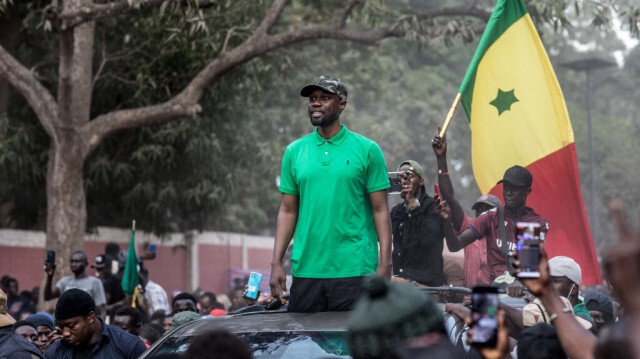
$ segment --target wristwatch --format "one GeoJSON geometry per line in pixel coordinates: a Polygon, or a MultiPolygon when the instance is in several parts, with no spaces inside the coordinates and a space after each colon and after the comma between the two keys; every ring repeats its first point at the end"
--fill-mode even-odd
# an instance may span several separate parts
{"type": "Polygon", "coordinates": [[[419,207],[420,205],[420,203],[418,199],[414,199],[411,203],[416,205],[410,206],[405,203],[405,211],[408,213],[413,210],[419,207]]]}

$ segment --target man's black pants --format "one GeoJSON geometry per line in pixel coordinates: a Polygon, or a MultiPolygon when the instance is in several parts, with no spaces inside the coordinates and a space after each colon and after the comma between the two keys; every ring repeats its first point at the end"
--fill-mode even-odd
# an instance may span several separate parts
{"type": "Polygon", "coordinates": [[[288,311],[293,312],[312,312],[335,311],[350,311],[362,292],[362,285],[365,277],[334,278],[330,279],[306,278],[293,277],[292,284],[290,288],[290,295],[288,307],[288,311]]]}

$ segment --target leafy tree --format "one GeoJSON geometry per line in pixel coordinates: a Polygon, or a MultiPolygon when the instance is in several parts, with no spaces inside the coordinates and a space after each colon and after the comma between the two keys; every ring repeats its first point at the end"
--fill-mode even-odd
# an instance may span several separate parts
{"type": "MultiPolygon", "coordinates": [[[[266,214],[256,210],[250,197],[238,202],[233,193],[234,186],[250,187],[262,176],[270,177],[278,171],[266,166],[247,176],[245,170],[263,159],[274,161],[278,154],[273,145],[253,142],[266,129],[275,129],[282,134],[277,143],[303,131],[303,124],[263,123],[233,121],[233,109],[245,104],[239,93],[272,93],[283,76],[275,72],[289,69],[281,60],[301,61],[290,49],[324,51],[328,48],[344,50],[338,62],[325,64],[328,70],[353,63],[351,79],[361,82],[363,99],[376,102],[382,93],[406,93],[400,76],[414,76],[419,70],[409,60],[398,69],[392,56],[372,61],[388,81],[381,82],[362,60],[385,38],[403,37],[418,40],[425,46],[437,40],[451,46],[456,38],[471,42],[482,29],[491,9],[488,3],[461,5],[448,1],[426,3],[413,1],[301,1],[123,0],[95,3],[90,0],[63,0],[49,4],[33,1],[23,3],[1,0],[3,27],[13,20],[8,36],[18,31],[32,43],[25,47],[0,38],[0,75],[22,96],[33,113],[18,115],[21,110],[10,109],[3,128],[9,137],[20,136],[11,126],[14,116],[35,118],[45,133],[30,132],[39,145],[47,147],[47,156],[35,155],[28,166],[37,167],[47,160],[46,182],[47,248],[57,249],[60,269],[72,250],[81,248],[87,221],[87,192],[89,206],[106,203],[92,224],[123,218],[122,213],[142,215],[148,227],[159,231],[204,226],[206,218],[223,213],[219,222],[240,218],[264,218],[266,214]],[[359,45],[348,47],[321,39],[350,41],[359,45]],[[19,13],[24,27],[16,28],[15,13],[19,13]],[[253,162],[246,162],[246,153],[257,153],[253,162]],[[242,139],[232,135],[241,131],[248,135],[242,139]],[[277,77],[276,82],[260,82],[277,77]]],[[[403,104],[399,114],[408,120],[407,133],[423,123],[416,120],[426,114],[435,124],[449,101],[434,100],[440,107],[425,103],[403,104]]],[[[531,13],[541,21],[563,25],[566,2],[529,2],[531,13]]],[[[354,126],[374,116],[358,98],[349,104],[354,111],[354,126]]],[[[394,128],[392,122],[370,121],[373,138],[394,128]]],[[[247,109],[246,114],[264,118],[270,107],[247,109]]],[[[446,75],[432,74],[426,78],[436,84],[451,81],[446,75]]],[[[21,154],[0,163],[19,169],[21,154]]],[[[43,170],[25,171],[35,183],[42,179],[43,170]]],[[[426,138],[412,137],[417,157],[426,138]]],[[[285,95],[275,100],[293,106],[300,105],[285,95]]],[[[388,144],[389,153],[402,153],[394,149],[407,141],[388,144]]],[[[26,151],[32,141],[14,141],[25,145],[14,153],[26,151]]],[[[268,197],[249,191],[243,194],[263,200],[268,197]]],[[[631,10],[625,14],[633,25],[637,15],[631,10]]],[[[429,92],[429,88],[415,82],[416,89],[429,92]]],[[[387,107],[388,118],[399,115],[387,107]]],[[[442,92],[433,91],[433,96],[444,96],[442,92]]]]}

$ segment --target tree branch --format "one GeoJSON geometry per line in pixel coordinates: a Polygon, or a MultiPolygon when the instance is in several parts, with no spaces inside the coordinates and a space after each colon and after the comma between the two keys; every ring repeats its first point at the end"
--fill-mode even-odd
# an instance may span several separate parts
{"type": "MultiPolygon", "coordinates": [[[[201,110],[198,102],[206,90],[214,84],[223,75],[234,68],[255,58],[277,49],[305,41],[317,39],[332,39],[356,42],[369,45],[375,45],[385,38],[405,36],[406,32],[402,27],[395,24],[376,29],[360,30],[336,27],[335,25],[313,26],[297,29],[274,35],[266,34],[275,23],[282,12],[288,0],[276,0],[257,30],[239,46],[227,52],[223,52],[196,75],[186,87],[178,94],[163,104],[135,109],[115,111],[98,117],[84,126],[83,131],[85,136],[89,141],[87,149],[90,153],[100,143],[103,138],[114,131],[146,125],[163,123],[186,116],[193,116],[201,110]]],[[[438,11],[424,12],[418,16],[429,17],[451,15],[463,13],[469,15],[481,17],[483,13],[466,7],[459,7],[438,11]]],[[[345,7],[345,11],[352,6],[351,2],[345,7]]]]}
{"type": "Polygon", "coordinates": [[[261,36],[266,35],[273,27],[279,18],[283,11],[289,0],[275,0],[271,7],[268,11],[263,20],[254,33],[254,35],[261,36]]]}
{"type": "Polygon", "coordinates": [[[422,18],[431,18],[447,16],[469,16],[478,18],[486,22],[490,19],[491,11],[479,9],[475,4],[472,4],[468,6],[448,7],[440,7],[432,9],[413,12],[419,17],[422,18]]]}
{"type": "Polygon", "coordinates": [[[343,9],[341,13],[338,25],[340,28],[344,28],[346,24],[346,21],[348,17],[351,13],[357,4],[363,3],[363,0],[350,0],[347,4],[343,9]]]}
{"type": "Polygon", "coordinates": [[[58,108],[55,99],[43,85],[35,78],[34,74],[22,65],[0,45],[0,76],[4,77],[27,101],[37,116],[40,122],[52,140],[57,138],[53,125],[53,121],[58,117],[58,108]]]}
{"type": "MultiPolygon", "coordinates": [[[[184,0],[148,0],[140,3],[139,6],[131,6],[128,0],[120,0],[120,1],[101,4],[94,4],[87,6],[82,6],[79,10],[71,12],[65,12],[57,14],[55,11],[49,12],[50,17],[54,17],[54,23],[58,23],[60,30],[66,30],[86,22],[106,18],[112,17],[146,9],[155,8],[160,7],[165,1],[182,3],[184,0]]],[[[211,6],[213,2],[212,0],[198,0],[196,4],[198,8],[205,8],[211,6]]]]}

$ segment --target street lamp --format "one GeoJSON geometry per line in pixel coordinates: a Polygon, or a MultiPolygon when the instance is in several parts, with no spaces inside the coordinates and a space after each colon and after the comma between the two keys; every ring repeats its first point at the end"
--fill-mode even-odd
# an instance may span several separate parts
{"type": "Polygon", "coordinates": [[[592,129],[591,106],[591,71],[609,67],[618,66],[615,62],[597,57],[591,55],[591,57],[560,64],[562,66],[577,71],[584,71],[586,74],[586,85],[585,89],[586,95],[586,101],[588,125],[588,149],[590,186],[589,191],[590,195],[589,212],[589,217],[591,226],[592,234],[594,241],[597,234],[597,228],[596,199],[595,195],[596,189],[596,183],[593,150],[593,136],[592,129]]]}

